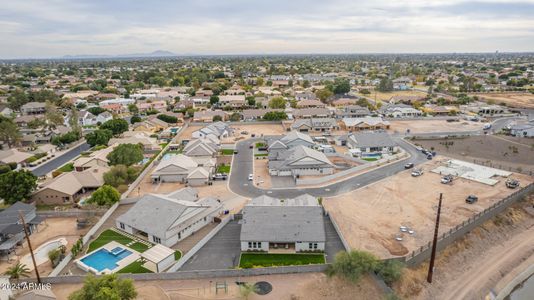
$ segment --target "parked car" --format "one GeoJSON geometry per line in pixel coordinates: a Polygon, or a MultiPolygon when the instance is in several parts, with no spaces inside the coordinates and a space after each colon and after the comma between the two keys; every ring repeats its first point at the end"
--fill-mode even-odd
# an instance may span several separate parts
{"type": "Polygon", "coordinates": [[[474,195],[470,195],[466,198],[465,202],[466,200],[466,203],[472,204],[478,201],[478,197],[474,195]]]}
{"type": "Polygon", "coordinates": [[[414,164],[412,163],[409,163],[405,164],[404,168],[406,169],[410,169],[414,167],[414,164]]]}
{"type": "Polygon", "coordinates": [[[442,176],[441,183],[444,184],[448,184],[452,182],[453,180],[453,179],[452,175],[447,175],[443,177],[442,176]]]}
{"type": "Polygon", "coordinates": [[[212,177],[213,180],[226,180],[228,176],[226,175],[228,174],[220,173],[216,173],[218,174],[214,174],[212,177]]]}
{"type": "Polygon", "coordinates": [[[248,135],[248,132],[246,131],[242,131],[241,134],[244,135],[248,135]]]}
{"type": "Polygon", "coordinates": [[[428,160],[432,160],[433,159],[433,155],[430,153],[431,154],[427,154],[427,158],[428,160]]]}
{"type": "Polygon", "coordinates": [[[254,178],[253,174],[249,174],[248,179],[249,181],[253,181],[253,177],[254,178]]]}
{"type": "Polygon", "coordinates": [[[252,132],[251,137],[254,137],[257,136],[253,133],[252,132]]]}
{"type": "Polygon", "coordinates": [[[237,149],[233,151],[234,154],[238,154],[238,150],[237,149]]]}
{"type": "Polygon", "coordinates": [[[423,174],[423,170],[419,169],[416,169],[412,171],[411,176],[416,177],[421,176],[423,174]]]}
{"type": "Polygon", "coordinates": [[[253,147],[253,144],[250,144],[249,147],[249,149],[253,149],[254,145],[253,147]]]}
{"type": "Polygon", "coordinates": [[[506,186],[511,189],[515,189],[515,188],[519,187],[519,181],[514,179],[508,179],[506,182],[506,186]]]}

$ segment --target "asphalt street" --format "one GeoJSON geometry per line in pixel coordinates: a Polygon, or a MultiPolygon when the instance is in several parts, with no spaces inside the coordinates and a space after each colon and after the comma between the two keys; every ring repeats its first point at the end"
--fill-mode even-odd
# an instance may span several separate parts
{"type": "Polygon", "coordinates": [[[81,154],[81,152],[88,150],[90,148],[90,144],[84,143],[73,148],[67,152],[44,164],[31,171],[36,176],[43,176],[49,173],[62,166],[77,156],[81,154]]]}
{"type": "MultiPolygon", "coordinates": [[[[307,193],[317,197],[333,196],[354,190],[397,173],[404,170],[404,165],[409,162],[413,163],[417,165],[426,161],[426,155],[423,154],[410,144],[406,142],[400,137],[394,137],[395,141],[406,151],[412,156],[410,157],[351,178],[346,179],[326,186],[314,188],[283,188],[261,189],[253,185],[251,181],[248,181],[248,175],[253,173],[253,150],[248,147],[260,139],[249,139],[236,143],[236,150],[238,150],[238,154],[234,154],[234,156],[229,183],[230,188],[233,192],[242,196],[252,198],[265,194],[273,197],[282,198],[292,198],[302,194],[307,193]]],[[[287,180],[293,180],[290,176],[287,180]]]]}

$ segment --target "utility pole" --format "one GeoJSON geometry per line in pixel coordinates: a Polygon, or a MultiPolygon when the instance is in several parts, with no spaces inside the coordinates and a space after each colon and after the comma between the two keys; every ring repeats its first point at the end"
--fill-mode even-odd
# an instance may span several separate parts
{"type": "Polygon", "coordinates": [[[428,283],[432,283],[432,279],[435,260],[437,244],[440,215],[441,208],[442,202],[442,193],[440,193],[440,197],[439,198],[437,214],[435,228],[431,255],[428,273],[427,280],[428,283]]]}
{"type": "Polygon", "coordinates": [[[19,210],[19,216],[23,226],[25,235],[29,248],[33,264],[37,279],[37,280],[40,285],[41,281],[40,276],[38,270],[35,259],[28,232],[24,218],[21,212],[19,210]]]}

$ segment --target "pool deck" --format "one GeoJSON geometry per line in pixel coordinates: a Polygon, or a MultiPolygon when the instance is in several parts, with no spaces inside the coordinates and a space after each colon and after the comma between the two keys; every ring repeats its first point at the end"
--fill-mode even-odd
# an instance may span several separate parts
{"type": "Polygon", "coordinates": [[[96,275],[107,274],[111,274],[116,272],[127,266],[140,258],[140,254],[136,251],[126,246],[114,241],[111,241],[105,245],[85,255],[80,258],[75,260],[75,264],[81,269],[87,272],[90,272],[96,275]],[[116,263],[117,267],[112,270],[106,269],[99,271],[90,266],[86,265],[82,260],[83,259],[90,256],[95,253],[102,249],[112,252],[116,247],[120,247],[133,253],[120,260],[116,263]]]}

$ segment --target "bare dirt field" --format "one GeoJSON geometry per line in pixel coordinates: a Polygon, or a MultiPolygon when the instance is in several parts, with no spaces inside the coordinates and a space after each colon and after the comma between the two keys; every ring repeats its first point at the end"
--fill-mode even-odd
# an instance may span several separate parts
{"type": "Polygon", "coordinates": [[[260,123],[256,123],[250,124],[245,123],[241,124],[235,124],[230,126],[234,129],[234,135],[227,138],[222,139],[221,143],[234,143],[238,141],[250,138],[251,134],[255,134],[256,137],[260,137],[262,135],[266,136],[271,135],[281,135],[286,133],[286,132],[281,124],[276,124],[266,123],[264,124],[260,123]],[[246,130],[247,134],[240,134],[246,130]]]}
{"type": "Polygon", "coordinates": [[[445,132],[456,132],[482,130],[483,124],[479,122],[464,121],[456,122],[448,122],[445,120],[407,120],[405,121],[390,121],[390,131],[394,132],[405,133],[408,128],[411,133],[422,133],[445,132]]]}
{"type": "Polygon", "coordinates": [[[255,185],[261,188],[266,189],[272,188],[271,176],[269,175],[268,164],[268,159],[255,159],[254,162],[254,181],[253,181],[255,185]]]}
{"type": "Polygon", "coordinates": [[[401,280],[393,286],[397,294],[406,299],[483,299],[492,290],[496,293],[500,292],[514,277],[534,263],[534,236],[531,232],[534,228],[534,216],[526,211],[527,206],[531,207],[534,203],[534,196],[530,195],[530,200],[519,202],[508,208],[502,213],[486,222],[440,252],[438,252],[432,285],[426,282],[428,262],[414,269],[406,269],[401,280]]]}
{"type": "Polygon", "coordinates": [[[413,96],[424,97],[428,94],[427,93],[419,91],[415,91],[411,90],[413,91],[397,91],[389,92],[369,91],[372,93],[368,95],[362,95],[374,100],[376,95],[376,99],[385,102],[389,102],[390,99],[394,96],[413,96]]]}
{"type": "Polygon", "coordinates": [[[207,124],[203,126],[199,125],[190,125],[182,132],[180,136],[180,140],[185,139],[187,140],[192,138],[192,134],[193,132],[202,128],[209,125],[210,124],[207,124]]]}
{"type": "Polygon", "coordinates": [[[516,92],[510,92],[508,93],[481,93],[469,94],[472,96],[478,96],[480,100],[488,102],[489,101],[498,104],[504,103],[509,106],[513,107],[524,108],[534,108],[534,94],[530,93],[516,92]]]}
{"type": "MultiPolygon", "coordinates": [[[[437,206],[437,200],[441,191],[444,195],[440,228],[441,233],[446,231],[515,191],[507,189],[503,179],[493,187],[458,177],[451,185],[440,184],[440,175],[429,172],[447,158],[439,156],[421,166],[425,173],[419,177],[410,177],[410,171],[404,171],[376,183],[346,194],[328,198],[323,201],[323,205],[338,225],[344,237],[352,248],[370,251],[383,258],[402,256],[406,255],[431,241],[437,206]],[[478,196],[479,200],[474,204],[467,204],[464,199],[471,194],[478,196]],[[399,226],[407,226],[416,232],[412,235],[400,232],[399,226]],[[403,236],[403,241],[395,241],[396,236],[403,236]]],[[[513,173],[512,177],[519,179],[523,186],[532,181],[533,177],[513,173]]]]}
{"type": "Polygon", "coordinates": [[[419,139],[411,141],[429,149],[434,148],[438,153],[455,158],[471,162],[484,163],[484,165],[491,166],[502,169],[514,171],[520,171],[524,173],[532,172],[534,175],[534,140],[509,137],[504,137],[497,135],[481,135],[455,139],[441,139],[425,140],[419,139]]]}
{"type": "MultiPolygon", "coordinates": [[[[233,278],[211,278],[199,280],[140,281],[134,282],[138,295],[137,299],[148,299],[152,300],[169,299],[244,299],[240,294],[235,281],[243,281],[251,283],[262,281],[266,281],[272,284],[273,289],[269,294],[261,296],[253,294],[247,298],[253,300],[324,300],[350,300],[366,299],[373,300],[383,299],[384,295],[370,277],[365,276],[358,283],[354,284],[335,278],[328,279],[323,273],[306,273],[304,274],[273,275],[233,278]],[[215,282],[226,282],[228,286],[228,294],[220,290],[218,294],[215,293],[215,282]]],[[[53,290],[58,299],[67,299],[68,295],[80,288],[82,284],[58,284],[53,286],[53,290]]]]}
{"type": "MultiPolygon", "coordinates": [[[[48,218],[38,228],[39,231],[32,234],[30,238],[31,243],[34,250],[43,244],[49,241],[64,237],[67,239],[67,252],[69,252],[75,242],[91,228],[89,227],[81,230],[77,229],[76,218],[48,218]]],[[[28,243],[24,242],[22,247],[16,248],[16,256],[12,256],[10,262],[2,261],[0,263],[0,273],[4,273],[9,268],[16,264],[20,258],[29,253],[28,243]]],[[[52,266],[50,262],[46,262],[38,266],[41,275],[48,275],[52,270],[52,266]]]]}

